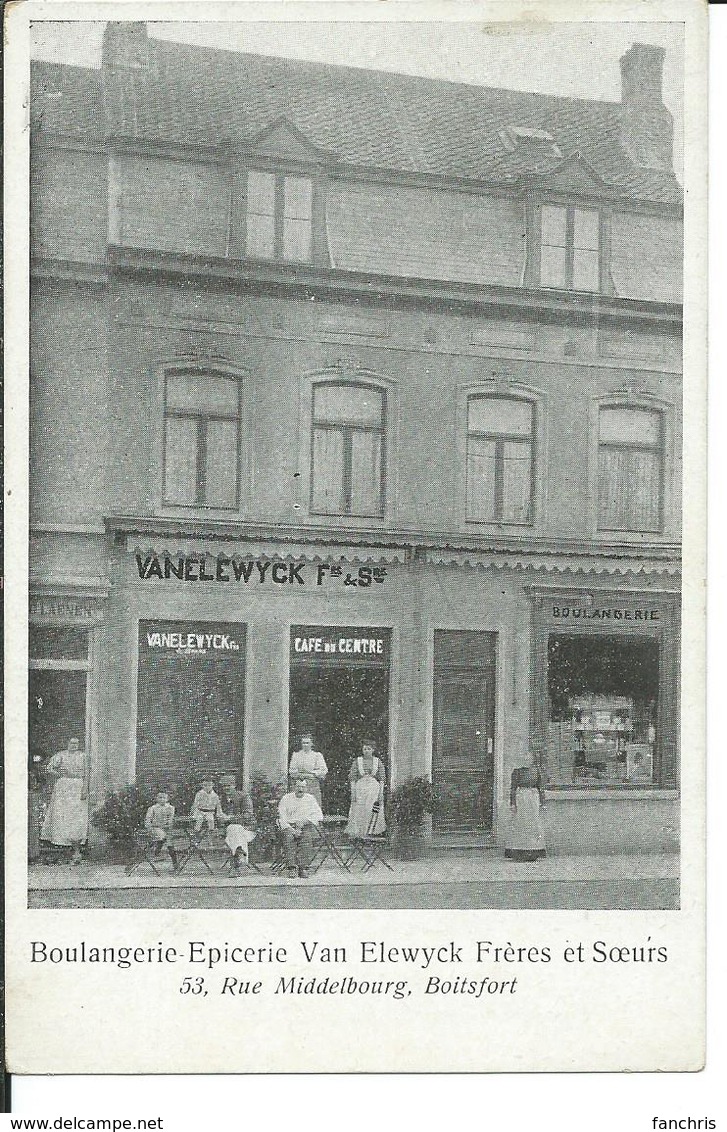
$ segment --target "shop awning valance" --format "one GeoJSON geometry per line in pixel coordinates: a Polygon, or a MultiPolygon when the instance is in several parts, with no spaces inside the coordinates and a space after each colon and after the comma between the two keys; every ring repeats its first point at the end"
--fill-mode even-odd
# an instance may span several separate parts
{"type": "Polygon", "coordinates": [[[646,560],[635,557],[614,558],[593,556],[523,555],[498,554],[469,551],[427,550],[426,561],[436,565],[455,565],[498,570],[535,572],[551,574],[598,575],[651,575],[677,577],[681,574],[680,562],[672,560],[646,560]]]}
{"type": "Polygon", "coordinates": [[[324,562],[392,563],[405,562],[407,555],[406,547],[392,548],[337,544],[327,545],[265,541],[252,542],[248,541],[229,542],[211,541],[207,543],[197,539],[181,540],[166,540],[153,543],[142,542],[130,535],[126,541],[126,548],[130,553],[141,555],[143,560],[152,555],[160,560],[203,555],[213,559],[223,557],[239,560],[258,559],[287,561],[324,562]]]}

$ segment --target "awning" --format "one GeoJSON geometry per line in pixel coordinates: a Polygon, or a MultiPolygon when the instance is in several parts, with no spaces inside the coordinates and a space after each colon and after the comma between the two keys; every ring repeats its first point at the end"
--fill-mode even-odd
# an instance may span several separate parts
{"type": "Polygon", "coordinates": [[[140,555],[145,559],[149,556],[156,556],[159,560],[193,556],[217,559],[221,557],[238,560],[262,559],[268,560],[316,562],[399,563],[406,561],[407,551],[405,547],[378,547],[337,544],[329,545],[259,541],[214,542],[206,543],[196,539],[166,541],[153,544],[140,543],[137,537],[129,536],[126,541],[127,552],[140,555]]]}
{"type": "Polygon", "coordinates": [[[426,561],[436,565],[455,565],[486,569],[544,573],[548,574],[603,575],[655,575],[677,577],[681,574],[680,563],[672,560],[646,560],[636,557],[613,558],[593,556],[525,555],[506,555],[468,551],[427,550],[426,561]]]}

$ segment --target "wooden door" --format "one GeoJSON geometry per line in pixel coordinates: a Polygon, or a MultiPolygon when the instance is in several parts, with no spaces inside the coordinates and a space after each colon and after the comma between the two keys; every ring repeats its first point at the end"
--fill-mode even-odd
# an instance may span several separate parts
{"type": "Polygon", "coordinates": [[[435,672],[432,780],[439,797],[433,825],[437,832],[490,832],[493,824],[494,746],[494,682],[491,674],[484,672],[435,672]]]}

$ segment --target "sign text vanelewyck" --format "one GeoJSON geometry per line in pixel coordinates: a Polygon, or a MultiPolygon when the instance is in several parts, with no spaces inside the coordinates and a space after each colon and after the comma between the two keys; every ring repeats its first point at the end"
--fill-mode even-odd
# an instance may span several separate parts
{"type": "Polygon", "coordinates": [[[193,554],[173,556],[151,553],[146,555],[136,552],[135,560],[139,578],[145,581],[159,580],[168,581],[235,583],[253,585],[301,586],[305,585],[322,586],[330,580],[338,579],[343,586],[367,588],[384,582],[387,572],[385,567],[364,565],[349,569],[337,563],[318,563],[230,557],[224,554],[193,554]]]}

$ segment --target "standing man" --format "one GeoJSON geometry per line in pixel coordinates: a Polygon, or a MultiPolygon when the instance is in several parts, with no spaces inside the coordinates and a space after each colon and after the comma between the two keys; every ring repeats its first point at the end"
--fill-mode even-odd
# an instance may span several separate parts
{"type": "Polygon", "coordinates": [[[313,735],[305,730],[301,735],[301,749],[293,753],[290,763],[289,772],[290,780],[294,782],[296,775],[306,775],[309,791],[317,801],[318,806],[322,808],[322,786],[328,772],[328,768],[323,755],[317,751],[313,750],[313,735]]]}
{"type": "Polygon", "coordinates": [[[323,814],[314,796],[308,792],[308,782],[306,776],[298,775],[295,781],[294,791],[284,795],[278,806],[279,822],[283,843],[287,870],[290,877],[308,877],[314,849],[314,836],[318,826],[323,819],[323,814]]]}
{"type": "Polygon", "coordinates": [[[77,738],[73,737],[68,740],[67,749],[52,755],[44,769],[51,779],[55,779],[52,795],[40,837],[54,845],[70,849],[70,862],[75,865],[82,863],[81,846],[86,841],[88,832],[88,811],[89,761],[77,738]]]}

